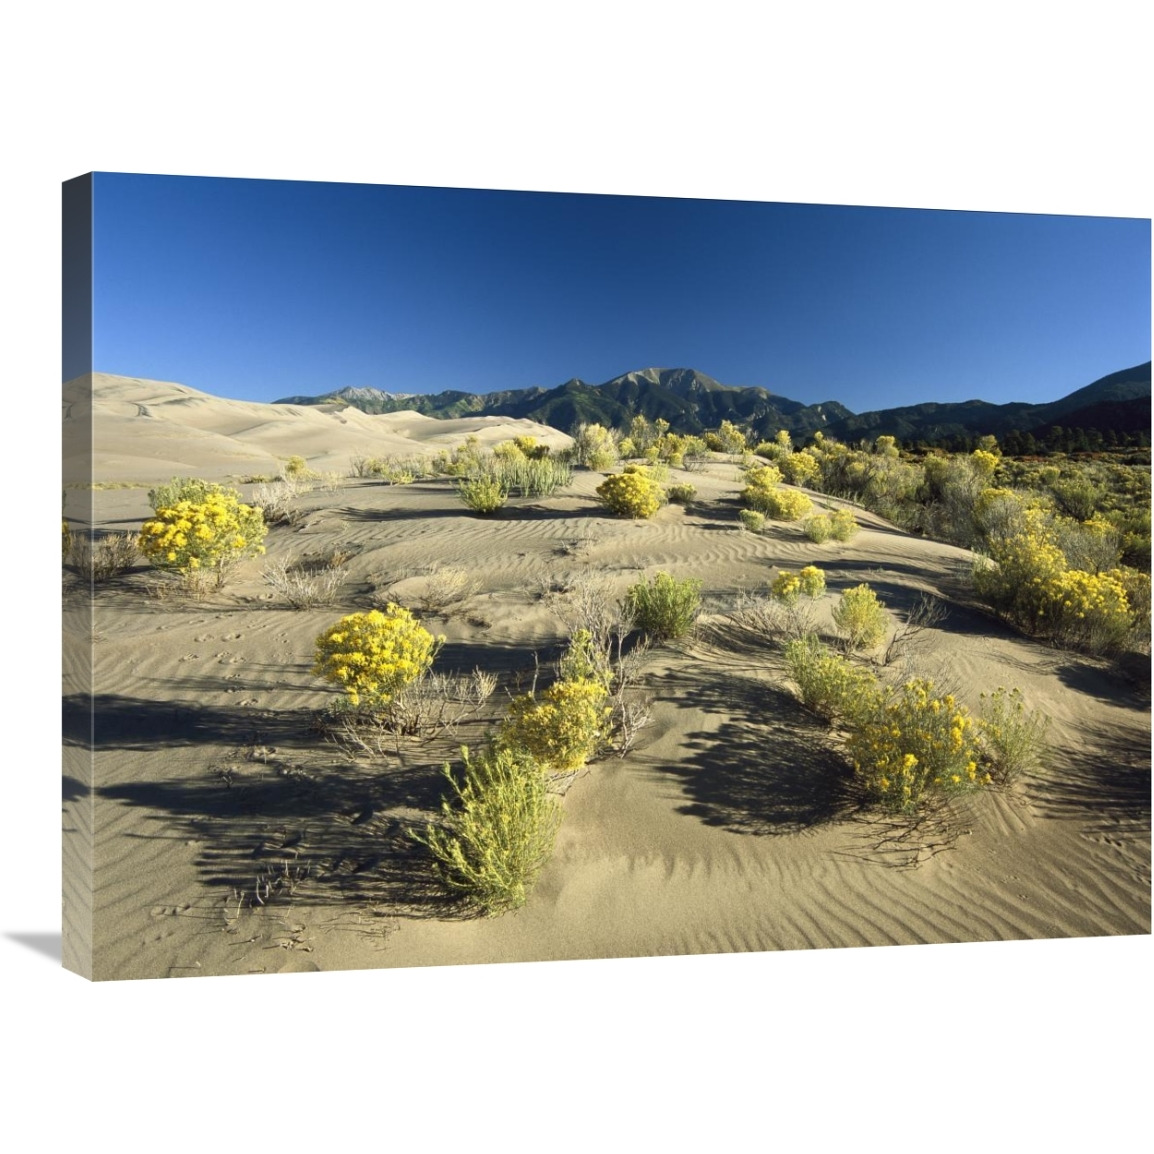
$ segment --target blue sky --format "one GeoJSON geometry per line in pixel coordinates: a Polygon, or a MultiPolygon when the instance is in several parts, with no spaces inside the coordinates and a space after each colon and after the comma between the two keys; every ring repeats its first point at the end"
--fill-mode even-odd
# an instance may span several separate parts
{"type": "Polygon", "coordinates": [[[1149,220],[133,175],[98,173],[95,179],[93,367],[99,371],[179,382],[219,396],[265,401],[363,384],[401,393],[555,386],[574,376],[595,383],[648,366],[696,368],[730,385],[758,385],[802,402],[838,400],[856,411],[934,400],[1047,401],[1150,357],[1151,255],[1149,220]]]}

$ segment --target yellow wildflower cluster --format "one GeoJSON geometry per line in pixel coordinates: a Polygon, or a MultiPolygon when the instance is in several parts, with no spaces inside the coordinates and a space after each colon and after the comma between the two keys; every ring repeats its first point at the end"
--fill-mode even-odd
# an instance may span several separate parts
{"type": "Polygon", "coordinates": [[[970,459],[978,476],[984,479],[993,478],[1000,458],[994,453],[981,449],[977,449],[972,452],[970,459]]]}
{"type": "Polygon", "coordinates": [[[215,572],[218,586],[222,584],[227,568],[242,558],[263,553],[267,528],[260,510],[241,503],[234,491],[207,492],[201,500],[181,500],[170,506],[158,508],[155,517],[144,523],[138,539],[139,549],[154,566],[187,575],[202,571],[215,572]]]}
{"type": "Polygon", "coordinates": [[[313,674],[341,687],[353,707],[383,708],[392,703],[396,695],[427,672],[445,640],[443,636],[435,637],[416,620],[408,610],[391,603],[383,611],[375,610],[345,616],[317,638],[313,674]]]}
{"type": "Polygon", "coordinates": [[[593,678],[560,679],[539,695],[527,694],[513,700],[499,736],[499,746],[526,751],[544,768],[563,772],[580,768],[595,752],[601,740],[608,732],[610,709],[606,704],[608,694],[603,682],[593,678]]]}
{"type": "MultiPolygon", "coordinates": [[[[991,546],[991,563],[977,565],[974,575],[975,585],[981,595],[1023,627],[1034,632],[1043,632],[1061,641],[1103,650],[1123,640],[1135,619],[1127,593],[1127,573],[1117,568],[1098,573],[1070,567],[1042,511],[1030,508],[1024,512],[1021,532],[996,539],[991,546]]],[[[1100,532],[1093,520],[1082,525],[1091,535],[1100,532]]]]}
{"type": "Polygon", "coordinates": [[[788,454],[779,458],[779,464],[786,480],[792,485],[808,485],[820,475],[820,466],[814,456],[803,451],[788,454]]]}
{"type": "Polygon", "coordinates": [[[657,482],[641,471],[634,470],[608,476],[596,489],[599,500],[616,515],[636,519],[646,519],[652,517],[661,506],[663,493],[657,482]]]}
{"type": "Polygon", "coordinates": [[[770,582],[770,594],[773,599],[788,607],[796,606],[802,596],[815,600],[824,594],[826,586],[823,572],[816,566],[810,565],[795,573],[789,570],[783,570],[770,582]]]}
{"type": "Polygon", "coordinates": [[[589,630],[580,630],[573,636],[558,666],[559,679],[541,694],[528,693],[514,699],[498,734],[497,746],[530,756],[542,769],[565,772],[579,768],[593,756],[610,727],[611,709],[607,704],[612,673],[605,653],[598,648],[589,630]]]}
{"type": "Polygon", "coordinates": [[[782,472],[776,465],[767,464],[751,468],[746,475],[746,485],[741,495],[746,506],[777,520],[794,522],[810,511],[812,503],[805,494],[781,488],[782,472]]]}
{"type": "Polygon", "coordinates": [[[935,696],[932,681],[915,678],[899,688],[885,703],[862,718],[846,740],[855,769],[868,792],[889,809],[905,812],[915,809],[927,790],[958,791],[990,783],[990,775],[979,769],[978,729],[968,710],[956,702],[953,695],[935,696]]]}

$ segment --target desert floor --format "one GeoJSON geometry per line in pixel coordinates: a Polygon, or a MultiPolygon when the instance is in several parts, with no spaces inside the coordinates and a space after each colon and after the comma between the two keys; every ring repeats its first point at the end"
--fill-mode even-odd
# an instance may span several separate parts
{"type": "MultiPolygon", "coordinates": [[[[1066,654],[1015,634],[971,602],[966,551],[908,535],[858,509],[862,530],[851,543],[812,545],[794,524],[753,536],[738,527],[738,469],[720,457],[703,472],[671,476],[698,486],[698,500],[638,523],[609,517],[592,498],[601,475],[579,470],[570,489],[549,499],[515,499],[491,518],[468,513],[446,479],[399,486],[352,478],[297,498],[298,521],[270,529],[267,558],[245,562],[225,589],[197,602],[150,595],[158,576],[143,566],[95,590],[90,630],[97,705],[93,793],[65,772],[64,830],[95,825],[94,977],[111,979],[1150,933],[1150,663],[1123,665],[1066,654]],[[495,919],[469,917],[441,895],[406,827],[438,812],[442,762],[481,739],[514,689],[560,652],[575,586],[592,579],[618,592],[658,569],[703,579],[706,608],[693,638],[650,651],[637,694],[652,698],[652,721],[625,758],[610,754],[566,782],[558,844],[525,908],[495,919]],[[946,619],[916,637],[886,674],[926,673],[975,708],[980,691],[1012,685],[1051,719],[1046,769],[1008,792],[981,791],[915,827],[861,810],[837,738],[797,704],[782,670],[780,648],[736,626],[732,615],[741,591],[760,592],[779,566],[821,565],[829,585],[817,619],[830,632],[829,607],[842,589],[868,581],[898,624],[924,592],[947,604],[946,619]],[[406,741],[374,757],[340,747],[316,728],[315,718],[336,693],[310,674],[314,638],[341,615],[393,600],[418,610],[438,566],[467,569],[477,590],[425,622],[448,639],[435,668],[448,672],[487,668],[501,678],[485,712],[429,743],[406,741]],[[267,561],[348,554],[335,605],[293,610],[261,579],[267,561]]],[[[315,468],[338,467],[350,449],[325,457],[325,415],[285,416],[271,433],[207,406],[213,427],[161,451],[138,430],[158,418],[126,385],[97,421],[98,480],[161,481],[177,472],[219,477],[241,471],[228,444],[256,445],[243,467],[255,469],[273,453],[303,452],[315,468]]],[[[354,415],[357,430],[412,453],[455,443],[474,426],[489,444],[510,434],[507,424],[354,415]]],[[[97,532],[136,530],[149,514],[145,486],[95,492],[97,532]]],[[[80,750],[89,725],[75,679],[86,645],[66,668],[65,745],[80,750]]],[[[196,408],[198,398],[156,392],[165,404],[196,408]]]]}

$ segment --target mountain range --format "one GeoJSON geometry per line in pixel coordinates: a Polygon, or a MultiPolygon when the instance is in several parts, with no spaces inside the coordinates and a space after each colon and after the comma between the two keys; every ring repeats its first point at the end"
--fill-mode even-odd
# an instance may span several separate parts
{"type": "Polygon", "coordinates": [[[933,402],[856,414],[835,400],[807,406],[759,387],[725,385],[697,370],[650,368],[627,373],[598,385],[574,378],[552,389],[536,387],[479,394],[453,390],[433,394],[391,393],[372,388],[350,387],[317,396],[291,396],[276,404],[352,406],[369,414],[413,410],[428,416],[446,418],[480,415],[531,419],[568,432],[582,420],[625,430],[635,415],[667,420],[673,432],[698,434],[727,420],[750,429],[757,438],[768,438],[785,428],[799,441],[818,430],[845,442],[891,434],[905,441],[939,442],[950,438],[1027,433],[1042,439],[1055,425],[1122,434],[1149,433],[1151,420],[1151,362],[1110,374],[1056,401],[1040,404],[1017,402],[997,404],[979,400],[943,403],[933,402]]]}

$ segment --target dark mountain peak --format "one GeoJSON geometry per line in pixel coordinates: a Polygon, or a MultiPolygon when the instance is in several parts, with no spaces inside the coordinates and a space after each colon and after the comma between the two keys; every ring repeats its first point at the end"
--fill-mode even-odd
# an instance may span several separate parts
{"type": "Polygon", "coordinates": [[[668,390],[678,396],[687,397],[703,392],[723,390],[729,388],[708,375],[692,369],[682,368],[663,368],[652,367],[623,374],[607,382],[601,387],[646,384],[668,390]]]}

